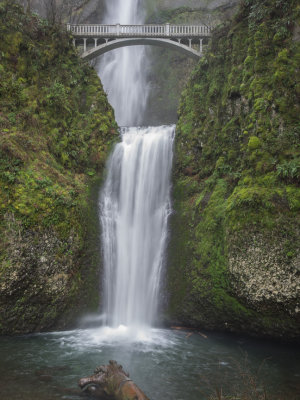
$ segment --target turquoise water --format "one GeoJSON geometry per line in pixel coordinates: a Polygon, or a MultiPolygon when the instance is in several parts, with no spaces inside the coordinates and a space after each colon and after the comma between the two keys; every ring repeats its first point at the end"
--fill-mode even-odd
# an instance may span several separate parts
{"type": "Polygon", "coordinates": [[[249,370],[260,378],[257,387],[261,394],[264,386],[278,398],[285,399],[300,399],[300,352],[298,347],[215,333],[207,333],[207,339],[197,333],[159,329],[143,332],[130,332],[124,326],[114,330],[106,328],[79,330],[23,336],[11,338],[5,337],[0,338],[0,400],[37,400],[64,399],[78,400],[83,398],[77,386],[79,378],[90,375],[96,366],[107,363],[111,359],[117,360],[129,372],[131,377],[152,400],[197,400],[208,399],[218,389],[222,388],[223,393],[237,392],[240,385],[245,390],[242,376],[246,375],[247,387],[249,382],[249,370]]]}

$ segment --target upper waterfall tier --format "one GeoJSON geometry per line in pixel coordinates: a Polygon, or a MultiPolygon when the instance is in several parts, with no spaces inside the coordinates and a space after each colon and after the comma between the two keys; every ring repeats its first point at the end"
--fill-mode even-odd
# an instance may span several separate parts
{"type": "MultiPolygon", "coordinates": [[[[147,70],[145,67],[145,49],[139,45],[138,47],[124,48],[115,50],[102,56],[98,66],[99,75],[108,94],[109,100],[115,110],[116,120],[120,126],[128,126],[141,125],[143,122],[148,99],[147,70]]],[[[106,13],[102,23],[106,24],[110,23],[131,24],[144,24],[144,14],[142,4],[139,0],[106,0],[106,13]]]]}

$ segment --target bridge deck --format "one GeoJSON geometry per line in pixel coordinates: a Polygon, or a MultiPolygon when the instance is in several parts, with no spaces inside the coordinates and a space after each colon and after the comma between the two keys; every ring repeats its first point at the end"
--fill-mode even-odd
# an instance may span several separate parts
{"type": "Polygon", "coordinates": [[[84,38],[88,37],[99,38],[132,38],[136,37],[141,38],[185,38],[183,37],[192,38],[201,38],[211,36],[211,29],[209,26],[201,25],[173,25],[169,24],[161,25],[122,25],[118,24],[114,25],[95,25],[79,24],[81,25],[68,24],[67,27],[70,32],[76,37],[84,38]]]}

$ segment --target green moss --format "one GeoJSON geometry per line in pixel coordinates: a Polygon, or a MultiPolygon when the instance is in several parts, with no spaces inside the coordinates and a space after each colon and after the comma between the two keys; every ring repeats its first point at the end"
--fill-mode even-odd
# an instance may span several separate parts
{"type": "Polygon", "coordinates": [[[179,195],[175,190],[175,214],[178,221],[185,215],[187,220],[185,226],[174,226],[173,240],[177,242],[176,255],[184,249],[188,257],[177,261],[171,252],[170,275],[171,315],[184,322],[214,328],[251,331],[280,336],[279,324],[288,337],[295,335],[297,323],[292,302],[287,305],[291,311],[288,317],[283,305],[273,304],[253,304],[242,296],[242,287],[238,291],[234,283],[229,264],[240,244],[246,253],[256,235],[264,235],[267,246],[274,241],[282,244],[281,266],[289,272],[291,263],[297,253],[296,248],[284,247],[285,242],[299,241],[299,151],[300,135],[298,118],[300,109],[298,88],[299,82],[298,68],[300,53],[300,44],[292,38],[293,27],[300,14],[295,1],[288,3],[250,0],[241,3],[241,8],[233,21],[216,29],[205,56],[197,65],[181,98],[176,138],[175,187],[185,182],[186,191],[179,195]],[[174,275],[177,282],[185,281],[178,299],[172,281],[174,275]],[[185,233],[180,243],[175,238],[183,229],[185,233]],[[193,181],[191,192],[187,182],[193,181]],[[275,322],[278,317],[282,323],[275,322]]]}
{"type": "Polygon", "coordinates": [[[13,2],[1,1],[0,10],[0,63],[0,130],[0,231],[3,242],[0,246],[0,279],[3,284],[0,294],[1,319],[5,320],[5,333],[30,331],[51,328],[60,316],[66,322],[82,308],[95,308],[95,303],[99,304],[98,284],[95,278],[99,272],[99,257],[93,258],[92,253],[99,254],[94,239],[90,241],[93,251],[86,243],[92,224],[90,215],[93,211],[93,224],[96,225],[97,200],[90,201],[92,188],[102,174],[109,151],[118,138],[114,114],[95,71],[76,54],[70,34],[57,27],[50,27],[37,17],[23,13],[22,8],[13,2]],[[89,299],[85,294],[87,286],[92,294],[89,299]],[[8,280],[14,276],[16,289],[12,290],[13,280],[8,280]],[[62,269],[61,274],[57,271],[58,266],[62,269]],[[40,258],[47,260],[44,265],[40,258]],[[42,273],[47,266],[46,273],[42,273]]]}
{"type": "MultiPolygon", "coordinates": [[[[174,123],[177,119],[176,109],[177,109],[181,91],[183,90],[192,71],[195,66],[195,61],[182,55],[176,51],[165,49],[160,49],[154,47],[148,50],[151,51],[152,71],[150,79],[153,79],[151,92],[148,101],[148,113],[146,120],[148,124],[174,123]]],[[[234,3],[225,8],[221,7],[216,7],[208,9],[206,6],[180,7],[162,8],[162,4],[158,3],[155,8],[153,1],[151,3],[151,12],[148,13],[147,23],[156,23],[193,24],[191,25],[201,24],[205,21],[209,21],[214,26],[228,19],[228,14],[232,13],[235,7],[234,3]]],[[[217,95],[217,87],[213,85],[210,89],[212,97],[217,95]]],[[[206,49],[208,42],[207,38],[203,42],[203,48],[206,49]]],[[[195,49],[199,50],[199,43],[193,43],[195,49]]],[[[233,87],[235,84],[233,74],[233,87]]],[[[234,87],[233,92],[237,89],[234,87]]]]}
{"type": "Polygon", "coordinates": [[[295,212],[300,210],[300,188],[298,187],[291,186],[287,186],[286,190],[287,198],[289,205],[291,211],[295,211],[295,212]]]}

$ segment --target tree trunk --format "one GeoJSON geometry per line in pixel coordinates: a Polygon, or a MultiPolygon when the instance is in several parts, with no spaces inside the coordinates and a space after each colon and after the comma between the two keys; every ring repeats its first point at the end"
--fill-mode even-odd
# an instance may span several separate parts
{"type": "Polygon", "coordinates": [[[141,391],[129,377],[129,375],[124,371],[122,366],[118,365],[116,361],[109,361],[109,365],[97,367],[93,375],[89,377],[80,379],[79,384],[82,390],[85,390],[97,397],[110,396],[116,400],[149,400],[147,396],[141,391]]]}
{"type": "Polygon", "coordinates": [[[31,13],[31,0],[27,0],[27,7],[26,11],[27,13],[31,13]]]}

